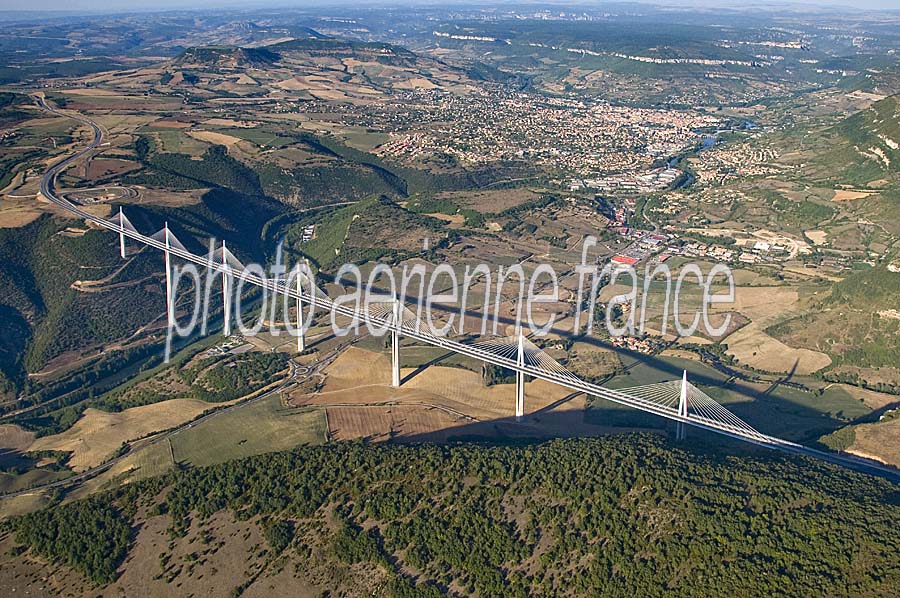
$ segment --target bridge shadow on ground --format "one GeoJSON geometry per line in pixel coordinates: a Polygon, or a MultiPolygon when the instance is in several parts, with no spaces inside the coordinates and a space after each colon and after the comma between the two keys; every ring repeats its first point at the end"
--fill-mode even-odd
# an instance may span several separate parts
{"type": "MultiPolygon", "coordinates": [[[[795,389],[789,385],[790,374],[781,378],[773,384],[747,381],[731,378],[698,361],[680,358],[664,358],[641,354],[631,354],[635,360],[627,365],[628,373],[603,382],[602,386],[624,391],[633,386],[680,379],[684,368],[689,371],[688,378],[695,385],[700,387],[738,417],[762,433],[824,449],[818,442],[820,438],[852,423],[852,418],[845,418],[829,412],[827,406],[817,408],[815,395],[795,389]]],[[[596,398],[585,412],[586,423],[593,425],[632,428],[665,428],[666,419],[596,398]]],[[[439,353],[417,365],[409,364],[416,369],[405,375],[402,381],[404,385],[432,366],[437,366],[454,356],[453,352],[438,349],[439,353]]],[[[574,392],[556,403],[542,408],[541,412],[550,412],[581,394],[574,392]]],[[[601,339],[589,339],[594,345],[607,346],[601,339]]],[[[374,350],[386,351],[380,342],[374,350]]]]}
{"type": "MultiPolygon", "coordinates": [[[[655,429],[596,426],[585,428],[577,411],[554,411],[528,415],[520,422],[511,417],[471,423],[435,432],[395,435],[390,441],[400,444],[443,444],[472,443],[507,446],[533,445],[558,439],[591,438],[635,435],[655,435],[668,448],[682,450],[693,458],[732,467],[734,458],[749,458],[762,461],[792,462],[804,470],[810,467],[837,467],[848,473],[852,471],[858,475],[873,475],[895,481],[900,480],[900,473],[870,468],[860,464],[828,465],[826,460],[807,455],[790,454],[690,426],[687,430],[687,439],[675,440],[674,423],[666,420],[666,427],[655,429]]],[[[892,484],[882,498],[892,504],[900,504],[900,494],[892,484]]]]}
{"type": "MultiPolygon", "coordinates": [[[[762,433],[807,444],[817,444],[819,438],[854,422],[852,418],[838,417],[825,410],[815,408],[812,393],[798,400],[791,383],[798,364],[796,360],[788,373],[769,384],[734,377],[734,371],[720,364],[715,368],[703,362],[685,359],[666,358],[624,350],[599,337],[584,335],[575,337],[568,331],[557,327],[552,331],[566,339],[616,352],[624,362],[626,374],[600,381],[602,385],[627,391],[627,387],[667,380],[680,380],[683,369],[689,369],[689,381],[702,388],[737,416],[762,433]]],[[[607,426],[608,422],[627,428],[665,428],[656,416],[597,400],[587,412],[583,424],[607,426]]],[[[406,375],[402,382],[407,383],[432,365],[437,365],[454,355],[449,351],[417,366],[414,371],[406,375]]],[[[544,407],[541,413],[532,415],[556,419],[569,417],[554,410],[558,404],[544,407]]],[[[331,336],[326,333],[309,345],[308,349],[316,349],[331,336]]],[[[497,321],[505,325],[515,325],[516,319],[499,314],[497,321]]],[[[435,308],[458,316],[459,311],[436,303],[435,308]]],[[[477,430],[469,433],[495,435],[492,429],[482,430],[476,425],[477,430]]],[[[549,436],[564,436],[565,422],[559,421],[560,433],[554,433],[549,436]]],[[[484,314],[467,309],[468,316],[479,319],[484,314]]],[[[499,426],[501,433],[507,422],[499,420],[489,426],[499,426]]],[[[577,393],[556,402],[560,405],[575,397],[577,393]]],[[[408,300],[407,304],[414,312],[418,304],[408,300]]],[[[352,281],[344,278],[343,283],[348,287],[352,281]]]]}
{"type": "Polygon", "coordinates": [[[429,367],[438,364],[446,359],[453,357],[455,353],[452,351],[448,351],[432,359],[425,363],[419,365],[411,372],[406,375],[401,381],[401,385],[410,381],[429,367]]]}
{"type": "MultiPolygon", "coordinates": [[[[554,326],[550,332],[564,339],[616,352],[629,363],[624,364],[626,372],[641,364],[645,364],[655,369],[666,373],[672,380],[681,378],[683,370],[666,359],[617,347],[610,342],[599,337],[587,334],[575,335],[570,330],[554,326]]],[[[721,385],[723,379],[698,372],[691,372],[690,382],[699,386],[712,386],[721,385]]],[[[488,317],[489,329],[496,316],[497,323],[507,326],[514,326],[518,323],[515,318],[497,313],[488,317]]],[[[740,378],[744,375],[721,364],[715,366],[707,364],[708,368],[716,370],[726,377],[734,376],[740,378]]],[[[431,308],[452,315],[459,316],[460,309],[434,303],[431,308]]],[[[484,316],[483,312],[465,309],[466,318],[480,321],[484,316]]],[[[354,288],[355,281],[345,277],[337,281],[345,287],[354,288]]],[[[407,298],[406,305],[415,314],[418,305],[414,298],[407,298]]],[[[759,392],[755,391],[745,396],[754,400],[759,396],[759,392]]],[[[781,378],[782,382],[790,379],[793,372],[785,378],[781,378]]]]}
{"type": "MultiPolygon", "coordinates": [[[[527,415],[519,422],[513,416],[469,423],[434,431],[414,433],[397,433],[390,438],[391,442],[403,444],[443,444],[465,442],[511,445],[540,443],[556,439],[602,437],[631,434],[650,434],[665,438],[669,444],[689,450],[714,454],[726,453],[732,455],[764,455],[779,454],[772,450],[689,426],[687,440],[675,441],[675,423],[655,416],[657,427],[637,427],[593,424],[586,420],[584,410],[564,410],[538,411],[527,415]]],[[[569,396],[561,400],[570,400],[575,397],[569,396]]],[[[376,440],[370,435],[366,440],[376,440]]]]}

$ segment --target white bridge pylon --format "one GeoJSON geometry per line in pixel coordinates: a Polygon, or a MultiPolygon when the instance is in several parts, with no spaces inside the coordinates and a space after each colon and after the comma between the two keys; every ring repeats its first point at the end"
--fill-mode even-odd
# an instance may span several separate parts
{"type": "Polygon", "coordinates": [[[220,248],[214,248],[203,257],[211,269],[220,269],[222,273],[223,315],[223,333],[226,337],[231,335],[232,315],[231,305],[233,300],[234,276],[233,272],[243,272],[245,268],[244,264],[228,249],[224,240],[223,240],[220,248]]]}
{"type": "Polygon", "coordinates": [[[559,376],[576,381],[580,379],[569,371],[563,366],[530,340],[520,331],[517,335],[505,337],[492,338],[474,343],[472,346],[491,354],[500,359],[512,361],[515,365],[516,382],[515,416],[517,421],[521,421],[525,415],[525,378],[528,368],[551,372],[559,376]]]}
{"type": "Polygon", "coordinates": [[[740,431],[749,438],[761,439],[768,438],[756,430],[688,381],[685,370],[682,379],[628,388],[618,391],[633,397],[652,402],[666,409],[674,411],[677,424],[677,438],[684,439],[686,435],[685,424],[694,421],[716,421],[740,431]]]}
{"type": "Polygon", "coordinates": [[[404,305],[397,297],[381,301],[369,301],[366,312],[369,319],[387,321],[394,325],[391,330],[392,380],[392,387],[400,387],[401,383],[400,370],[400,332],[404,327],[418,332],[422,330],[421,322],[414,312],[404,305]]]}
{"type": "MultiPolygon", "coordinates": [[[[223,245],[203,257],[190,253],[167,227],[150,236],[139,234],[121,212],[109,221],[90,214],[73,205],[67,205],[68,209],[120,235],[120,253],[124,253],[124,236],[164,251],[166,264],[167,310],[170,326],[174,324],[174,291],[171,287],[171,260],[172,256],[221,272],[229,288],[225,293],[226,310],[230,309],[231,279],[237,278],[276,293],[296,298],[299,309],[301,301],[315,302],[315,306],[359,321],[368,320],[373,327],[389,330],[392,336],[392,385],[400,386],[399,340],[401,335],[516,372],[517,385],[515,411],[518,420],[525,416],[524,396],[525,376],[541,379],[609,401],[634,408],[675,421],[679,426],[679,437],[684,437],[683,424],[690,425],[757,444],[792,451],[810,451],[806,447],[759,433],[685,379],[618,390],[606,388],[584,380],[572,373],[523,335],[489,338],[472,342],[463,342],[449,338],[446,334],[433,334],[420,318],[396,298],[388,297],[382,302],[369,302],[367,309],[336,303],[307,277],[308,290],[281,280],[267,279],[251,272],[223,245]]],[[[303,341],[299,338],[298,346],[302,351],[303,341]]]]}

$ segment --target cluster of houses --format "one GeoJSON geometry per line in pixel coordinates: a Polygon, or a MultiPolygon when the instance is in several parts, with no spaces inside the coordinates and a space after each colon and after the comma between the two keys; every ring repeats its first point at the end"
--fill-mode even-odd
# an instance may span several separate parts
{"type": "Polygon", "coordinates": [[[616,336],[609,339],[615,347],[644,354],[653,354],[656,350],[656,345],[651,338],[647,337],[641,338],[630,336],[616,336]]]}
{"type": "Polygon", "coordinates": [[[314,239],[315,235],[315,224],[311,224],[304,227],[301,231],[301,235],[300,242],[305,243],[314,239]]]}
{"type": "Polygon", "coordinates": [[[672,168],[663,168],[652,170],[643,174],[620,174],[594,179],[574,179],[569,182],[569,190],[576,191],[586,188],[595,189],[601,191],[611,191],[641,193],[661,191],[670,187],[684,174],[681,170],[672,168]]]}

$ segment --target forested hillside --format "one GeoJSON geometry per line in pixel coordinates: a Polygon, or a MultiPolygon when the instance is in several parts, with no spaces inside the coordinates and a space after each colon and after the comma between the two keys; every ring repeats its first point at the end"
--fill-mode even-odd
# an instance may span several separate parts
{"type": "Polygon", "coordinates": [[[0,373],[7,393],[23,384],[25,371],[35,372],[52,360],[66,352],[126,337],[158,315],[160,294],[153,291],[156,284],[153,274],[159,267],[140,255],[126,265],[119,258],[116,238],[112,234],[80,228],[65,230],[77,222],[43,217],[21,228],[0,229],[0,307],[8,317],[10,324],[4,331],[0,359],[0,373]],[[99,280],[108,277],[107,284],[130,280],[143,280],[145,284],[123,285],[105,293],[100,287],[81,292],[72,287],[78,281],[99,280]]]}
{"type": "MultiPolygon", "coordinates": [[[[8,525],[18,543],[45,559],[74,567],[96,584],[107,584],[137,565],[125,558],[149,539],[124,531],[139,528],[169,529],[170,540],[160,535],[150,592],[174,591],[193,576],[219,584],[235,572],[211,573],[223,551],[245,550],[238,541],[218,542],[224,510],[266,541],[246,555],[232,554],[227,558],[247,563],[246,578],[230,587],[216,587],[218,594],[260,591],[287,575],[296,593],[330,589],[333,595],[421,596],[443,594],[487,596],[648,596],[662,593],[755,596],[895,595],[900,589],[899,533],[900,493],[894,484],[811,460],[766,453],[753,457],[678,447],[650,434],[586,440],[561,440],[538,445],[500,446],[368,446],[358,443],[341,443],[272,454],[148,480],[84,502],[73,502],[14,520],[8,525]]],[[[98,593],[115,594],[124,589],[117,582],[98,593]]]]}

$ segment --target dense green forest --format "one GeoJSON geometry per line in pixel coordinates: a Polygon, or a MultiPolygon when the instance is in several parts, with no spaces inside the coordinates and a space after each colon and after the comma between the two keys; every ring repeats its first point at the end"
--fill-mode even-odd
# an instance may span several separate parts
{"type": "Polygon", "coordinates": [[[900,490],[895,484],[809,459],[769,453],[746,457],[702,446],[678,447],[655,435],[638,434],[592,439],[559,440],[535,445],[369,446],[359,442],[300,448],[199,469],[185,470],[109,492],[87,502],[74,502],[12,520],[17,541],[52,560],[75,567],[99,584],[110,580],[126,555],[124,529],[142,524],[136,512],[166,513],[176,538],[221,510],[231,511],[238,519],[259,522],[272,551],[293,560],[299,576],[311,564],[311,547],[326,540],[337,563],[367,563],[380,569],[388,580],[380,595],[438,595],[451,586],[477,596],[645,596],[663,593],[750,596],[896,595],[900,588],[900,527],[900,490]],[[414,580],[407,577],[408,570],[420,572],[414,580]]]}
{"type": "Polygon", "coordinates": [[[229,156],[224,146],[211,146],[199,160],[193,160],[190,155],[175,153],[152,153],[148,155],[144,145],[136,148],[140,157],[151,170],[150,174],[134,175],[136,181],[163,186],[173,186],[181,188],[202,187],[209,186],[226,188],[247,195],[262,195],[262,188],[257,174],[249,167],[229,156]]]}

